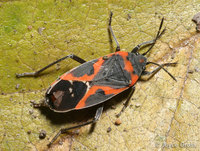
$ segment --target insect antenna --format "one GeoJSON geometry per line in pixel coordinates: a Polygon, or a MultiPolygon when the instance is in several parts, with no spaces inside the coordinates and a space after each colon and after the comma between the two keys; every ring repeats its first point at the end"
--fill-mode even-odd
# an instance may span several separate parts
{"type": "Polygon", "coordinates": [[[177,81],[173,75],[166,70],[163,66],[176,65],[177,63],[178,62],[172,63],[166,63],[161,65],[153,62],[147,62],[146,65],[151,64],[153,64],[159,66],[158,68],[162,69],[161,68],[166,72],[169,74],[168,75],[176,81],[177,81]]]}
{"type": "Polygon", "coordinates": [[[164,32],[165,32],[166,28],[165,28],[161,31],[163,25],[164,19],[164,17],[163,17],[160,24],[159,29],[157,33],[156,38],[154,39],[152,44],[150,48],[144,53],[141,55],[146,55],[153,47],[158,39],[161,37],[164,32]]]}

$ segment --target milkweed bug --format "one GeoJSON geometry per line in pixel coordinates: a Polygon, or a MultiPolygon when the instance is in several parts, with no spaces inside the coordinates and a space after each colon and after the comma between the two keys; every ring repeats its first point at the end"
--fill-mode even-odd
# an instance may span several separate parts
{"type": "Polygon", "coordinates": [[[93,120],[89,121],[77,126],[61,129],[48,145],[49,146],[58,138],[60,134],[67,132],[68,130],[84,126],[90,124],[95,123],[100,117],[102,113],[103,109],[103,102],[107,101],[116,95],[125,91],[126,90],[131,89],[130,93],[124,106],[118,116],[123,112],[133,93],[135,89],[135,84],[141,76],[146,75],[153,76],[158,70],[162,69],[166,72],[176,81],[175,77],[168,72],[163,66],[176,65],[176,63],[172,63],[158,64],[153,62],[149,62],[145,56],[150,51],[157,41],[165,31],[165,29],[161,30],[163,24],[164,18],[162,18],[159,29],[156,36],[153,40],[144,42],[138,45],[130,52],[126,52],[120,51],[120,46],[114,34],[111,26],[112,16],[112,11],[109,18],[109,24],[108,28],[115,41],[117,46],[115,52],[99,58],[87,62],[74,54],[68,55],[56,61],[37,71],[32,73],[28,73],[16,74],[17,77],[32,76],[36,77],[42,72],[51,66],[65,59],[70,58],[82,64],[81,65],[65,73],[52,83],[47,90],[45,95],[45,99],[43,103],[33,105],[36,107],[44,106],[48,106],[52,110],[56,112],[68,112],[74,110],[78,110],[91,107],[100,104],[102,105],[97,109],[93,120]],[[146,52],[142,54],[138,53],[138,50],[142,47],[150,44],[150,48],[146,52]],[[146,70],[146,65],[150,65],[148,64],[153,64],[158,66],[156,69],[150,72],[146,70]]]}

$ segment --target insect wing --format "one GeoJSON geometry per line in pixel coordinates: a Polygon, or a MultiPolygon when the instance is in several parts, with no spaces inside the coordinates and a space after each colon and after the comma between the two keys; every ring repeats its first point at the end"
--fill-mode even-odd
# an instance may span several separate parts
{"type": "Polygon", "coordinates": [[[96,105],[106,101],[107,100],[129,88],[130,80],[131,78],[130,73],[123,69],[125,66],[123,57],[118,54],[114,53],[106,56],[106,59],[103,57],[85,63],[79,66],[64,74],[55,82],[51,86],[47,92],[46,95],[50,108],[58,112],[66,112],[70,110],[75,110],[84,108],[96,105]]]}

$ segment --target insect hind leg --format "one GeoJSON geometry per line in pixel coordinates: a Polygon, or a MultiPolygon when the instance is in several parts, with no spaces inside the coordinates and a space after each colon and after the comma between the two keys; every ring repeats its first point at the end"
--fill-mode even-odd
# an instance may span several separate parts
{"type": "Polygon", "coordinates": [[[75,126],[67,128],[60,129],[60,131],[55,135],[51,141],[47,146],[50,147],[53,142],[62,134],[67,132],[69,130],[77,128],[91,124],[95,123],[98,119],[99,120],[100,117],[103,111],[103,106],[102,106],[97,109],[93,120],[86,122],[80,125],[75,126]]]}
{"type": "Polygon", "coordinates": [[[47,104],[45,99],[42,100],[41,99],[39,103],[37,103],[33,100],[30,101],[32,106],[35,108],[48,107],[48,104],[47,104]]]}
{"type": "Polygon", "coordinates": [[[73,54],[69,54],[71,55],[68,55],[53,62],[39,70],[35,72],[28,73],[24,73],[18,74],[16,72],[16,77],[18,78],[23,77],[27,77],[31,76],[32,77],[36,77],[42,72],[48,68],[59,62],[63,61],[65,59],[70,58],[82,64],[82,63],[86,62],[86,61],[79,57],[73,54]]]}

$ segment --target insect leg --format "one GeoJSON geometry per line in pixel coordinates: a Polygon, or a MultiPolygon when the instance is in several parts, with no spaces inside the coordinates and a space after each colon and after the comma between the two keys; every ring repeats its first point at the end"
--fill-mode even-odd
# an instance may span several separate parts
{"type": "Polygon", "coordinates": [[[55,61],[56,62],[53,62],[41,69],[35,72],[30,73],[26,73],[16,74],[16,76],[17,78],[31,76],[36,77],[37,76],[43,71],[55,64],[65,59],[70,58],[80,63],[82,63],[86,62],[86,61],[77,56],[73,54],[69,55],[68,55],[55,61]]]}
{"type": "Polygon", "coordinates": [[[113,13],[111,12],[110,12],[109,25],[109,27],[108,28],[114,39],[116,43],[117,47],[116,48],[116,52],[119,51],[120,51],[120,46],[115,36],[111,26],[112,18],[113,13]]]}
{"type": "Polygon", "coordinates": [[[36,102],[32,100],[30,101],[33,107],[35,108],[48,107],[48,104],[47,104],[45,99],[42,100],[41,99],[39,103],[36,103],[36,102]]]}
{"type": "Polygon", "coordinates": [[[159,64],[151,62],[148,62],[149,65],[150,63],[153,64],[158,65],[158,67],[152,71],[151,72],[147,71],[143,71],[141,75],[142,76],[148,75],[146,76],[149,76],[145,79],[142,80],[150,80],[148,79],[152,78],[152,76],[156,73],[161,69],[162,69],[166,72],[176,81],[175,77],[164,68],[164,66],[168,66],[172,65],[173,66],[177,64],[177,62],[173,63],[167,63],[159,65],[159,64]]]}
{"type": "Polygon", "coordinates": [[[131,89],[131,92],[130,92],[128,97],[122,109],[116,116],[119,117],[120,116],[123,111],[124,113],[124,111],[128,105],[129,101],[130,101],[131,97],[133,94],[135,90],[135,86],[133,86],[129,89],[131,89]]]}
{"type": "Polygon", "coordinates": [[[96,111],[96,113],[94,119],[91,121],[89,121],[80,125],[75,126],[67,128],[60,129],[60,131],[58,132],[47,146],[50,147],[51,145],[61,134],[65,133],[69,130],[77,128],[91,124],[95,123],[98,119],[99,120],[100,117],[103,111],[103,106],[99,107],[96,111]]]}
{"type": "Polygon", "coordinates": [[[144,53],[141,55],[145,55],[152,49],[156,42],[162,35],[165,31],[167,29],[163,29],[161,32],[161,30],[164,20],[164,18],[162,18],[159,28],[159,29],[155,38],[155,39],[148,41],[142,43],[138,45],[134,48],[132,48],[134,49],[130,52],[135,53],[140,49],[142,49],[140,48],[148,45],[151,45],[151,47],[144,53]]]}
{"type": "Polygon", "coordinates": [[[145,46],[149,45],[153,45],[155,42],[155,40],[150,40],[152,41],[147,41],[140,44],[139,44],[134,48],[132,48],[134,49],[130,52],[135,53],[140,49],[142,49],[140,48],[144,46],[147,45],[145,46]]]}

